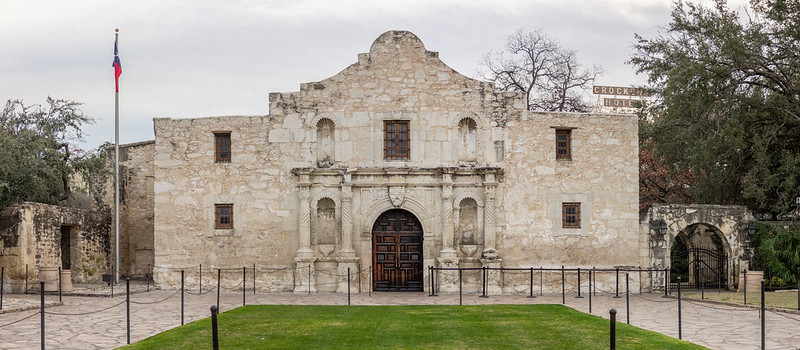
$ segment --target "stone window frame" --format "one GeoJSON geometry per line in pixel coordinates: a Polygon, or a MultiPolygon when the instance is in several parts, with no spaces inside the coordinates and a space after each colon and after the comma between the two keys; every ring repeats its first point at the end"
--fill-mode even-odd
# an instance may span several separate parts
{"type": "Polygon", "coordinates": [[[556,160],[563,161],[572,161],[572,130],[575,128],[571,128],[555,127],[555,146],[556,160]]]}
{"type": "Polygon", "coordinates": [[[230,131],[220,131],[218,132],[213,132],[214,136],[215,152],[215,163],[230,163],[232,159],[232,136],[230,131]],[[222,148],[227,146],[227,152],[222,148]],[[227,144],[223,143],[227,139],[227,144]]]}
{"type": "Polygon", "coordinates": [[[581,202],[562,202],[562,228],[569,229],[581,229],[581,202]]]}
{"type": "Polygon", "coordinates": [[[411,160],[411,141],[410,120],[404,119],[388,119],[383,121],[384,160],[391,161],[406,161],[411,160]],[[390,131],[390,126],[405,126],[405,130],[390,131]],[[401,146],[396,144],[389,144],[393,141],[406,141],[406,146],[401,146]],[[402,137],[393,137],[393,135],[398,135],[402,137]]]}
{"type": "Polygon", "coordinates": [[[234,229],[234,203],[225,203],[223,204],[215,204],[215,215],[214,228],[220,230],[227,230],[234,229]],[[224,215],[222,211],[224,209],[229,209],[230,211],[228,215],[224,215]],[[227,220],[229,222],[223,222],[227,220]]]}

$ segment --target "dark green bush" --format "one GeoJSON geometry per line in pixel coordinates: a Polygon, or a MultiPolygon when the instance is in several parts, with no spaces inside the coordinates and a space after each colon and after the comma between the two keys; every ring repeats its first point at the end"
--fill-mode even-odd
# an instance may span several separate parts
{"type": "Polygon", "coordinates": [[[797,275],[800,264],[800,227],[798,226],[786,229],[762,223],[756,223],[756,232],[751,238],[751,243],[754,249],[754,254],[751,261],[751,270],[763,270],[765,274],[765,279],[769,288],[779,288],[797,285],[797,275]]]}

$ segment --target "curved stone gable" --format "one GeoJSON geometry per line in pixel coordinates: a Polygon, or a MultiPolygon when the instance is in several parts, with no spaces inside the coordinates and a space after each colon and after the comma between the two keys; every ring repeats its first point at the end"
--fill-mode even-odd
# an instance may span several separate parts
{"type": "Polygon", "coordinates": [[[297,112],[319,111],[322,105],[329,111],[336,111],[345,106],[349,109],[376,111],[419,110],[453,110],[450,106],[456,105],[465,110],[482,110],[490,106],[503,105],[497,101],[506,99],[505,94],[521,100],[523,94],[496,92],[491,82],[480,81],[461,74],[440,60],[437,52],[426,50],[422,41],[414,34],[408,31],[386,31],[374,41],[368,53],[358,54],[358,61],[331,77],[316,82],[302,83],[299,92],[270,94],[270,114],[297,112]]]}

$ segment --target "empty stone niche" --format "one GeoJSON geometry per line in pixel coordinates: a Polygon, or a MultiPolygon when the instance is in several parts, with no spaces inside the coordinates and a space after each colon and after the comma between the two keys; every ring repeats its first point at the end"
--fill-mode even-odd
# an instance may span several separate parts
{"type": "Polygon", "coordinates": [[[457,214],[458,215],[457,226],[456,244],[459,245],[462,252],[466,257],[473,257],[477,251],[480,251],[484,243],[484,237],[482,228],[479,208],[477,202],[471,198],[465,198],[460,202],[457,214]]]}
{"type": "MultiPolygon", "coordinates": [[[[316,215],[313,228],[315,241],[315,244],[323,246],[334,246],[338,243],[340,220],[338,220],[338,216],[336,204],[332,199],[326,197],[319,200],[316,207],[316,215]]],[[[325,247],[323,255],[331,254],[325,247]]]]}
{"type": "Polygon", "coordinates": [[[477,147],[477,124],[472,118],[463,118],[458,125],[458,141],[457,139],[458,157],[458,161],[472,162],[476,161],[477,147]]]}

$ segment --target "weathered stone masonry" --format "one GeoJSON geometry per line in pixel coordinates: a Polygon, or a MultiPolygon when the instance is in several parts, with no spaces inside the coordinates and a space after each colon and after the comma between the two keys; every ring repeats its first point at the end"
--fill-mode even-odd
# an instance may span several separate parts
{"type": "MultiPolygon", "coordinates": [[[[554,267],[562,265],[647,266],[649,261],[638,233],[638,159],[637,118],[632,115],[549,113],[527,112],[522,94],[496,91],[491,84],[466,77],[447,66],[412,33],[394,30],[379,36],[367,53],[358,54],[358,61],[329,79],[301,85],[300,92],[269,94],[270,114],[265,116],[182,119],[158,118],[154,120],[156,138],[153,151],[154,239],[155,283],[167,288],[179,286],[180,268],[261,266],[275,269],[259,278],[259,289],[291,291],[344,291],[347,282],[341,277],[348,269],[367,271],[373,262],[373,223],[389,209],[403,209],[419,220],[423,231],[422,265],[448,267],[554,267]],[[408,159],[385,160],[385,121],[408,121],[410,152],[408,159]],[[562,228],[562,206],[564,202],[581,203],[581,228],[562,228]],[[555,130],[571,130],[571,160],[555,160],[555,130]],[[231,162],[215,163],[215,133],[231,133],[231,162]],[[214,229],[215,204],[232,204],[234,229],[214,229]]],[[[527,285],[510,275],[490,274],[491,292],[523,292],[527,285]]],[[[442,291],[456,290],[456,281],[443,275],[442,291]]],[[[223,278],[223,285],[234,286],[239,280],[223,278]]],[[[197,283],[195,273],[189,273],[187,283],[197,283]]],[[[369,280],[364,279],[362,289],[372,288],[369,280]]],[[[470,288],[475,288],[475,277],[469,277],[470,288]]]]}

